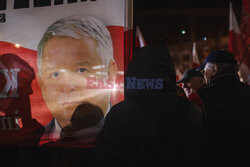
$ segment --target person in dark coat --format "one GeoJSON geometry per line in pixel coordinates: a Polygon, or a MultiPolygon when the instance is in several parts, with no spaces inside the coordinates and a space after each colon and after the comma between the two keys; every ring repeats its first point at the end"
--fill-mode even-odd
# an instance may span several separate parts
{"type": "Polygon", "coordinates": [[[206,142],[202,120],[202,112],[198,110],[185,98],[177,96],[176,83],[176,76],[174,66],[170,55],[167,49],[161,45],[153,44],[139,49],[134,55],[133,59],[129,65],[125,77],[125,100],[113,106],[110,111],[106,116],[104,125],[97,137],[96,145],[93,151],[92,160],[94,166],[102,167],[141,166],[183,166],[205,166],[206,142]]]}
{"type": "Polygon", "coordinates": [[[217,165],[221,165],[225,166],[230,165],[245,166],[249,166],[249,162],[250,122],[250,110],[249,106],[250,92],[250,86],[240,82],[238,74],[238,65],[232,53],[226,50],[217,50],[210,53],[198,70],[202,70],[204,72],[204,76],[208,85],[204,88],[197,91],[202,99],[206,109],[208,124],[208,137],[210,148],[209,161],[212,166],[217,165]]]}
{"type": "MultiPolygon", "coordinates": [[[[181,79],[177,81],[177,84],[181,84],[184,91],[188,100],[192,102],[198,107],[202,110],[204,118],[204,123],[208,122],[206,120],[206,112],[202,101],[200,97],[197,93],[198,90],[206,86],[205,81],[203,74],[199,71],[196,70],[196,68],[191,68],[193,69],[187,69],[184,73],[181,79]]],[[[203,126],[207,127],[207,125],[206,124],[203,126]]],[[[178,85],[176,86],[180,87],[178,85]]]]}
{"type": "Polygon", "coordinates": [[[199,71],[198,71],[194,68],[190,69],[187,69],[184,73],[182,77],[177,83],[178,84],[182,83],[184,85],[182,86],[186,94],[187,98],[191,101],[192,101],[205,112],[203,104],[200,98],[197,93],[198,90],[205,86],[205,82],[203,74],[199,71]]]}

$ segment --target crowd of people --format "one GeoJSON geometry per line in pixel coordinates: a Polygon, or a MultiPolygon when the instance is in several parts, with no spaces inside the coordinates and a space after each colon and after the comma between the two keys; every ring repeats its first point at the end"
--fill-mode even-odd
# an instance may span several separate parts
{"type": "Polygon", "coordinates": [[[125,100],[111,108],[110,112],[106,115],[104,126],[98,136],[95,148],[93,154],[96,166],[196,166],[215,166],[219,165],[224,166],[231,165],[240,166],[249,164],[248,157],[249,144],[250,116],[249,108],[250,90],[249,85],[240,82],[238,74],[239,65],[235,59],[233,54],[226,50],[216,50],[210,53],[201,66],[196,69],[188,69],[180,80],[176,84],[174,67],[171,58],[167,49],[159,45],[151,45],[143,48],[136,52],[133,59],[128,68],[126,77],[146,78],[150,79],[159,78],[163,78],[163,89],[159,90],[149,90],[151,89],[140,90],[136,89],[130,90],[125,89],[125,100]]]}

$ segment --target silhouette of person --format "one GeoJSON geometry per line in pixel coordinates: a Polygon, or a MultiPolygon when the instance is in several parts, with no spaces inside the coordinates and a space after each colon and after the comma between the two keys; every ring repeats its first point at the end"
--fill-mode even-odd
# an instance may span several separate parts
{"type": "Polygon", "coordinates": [[[31,113],[30,100],[29,95],[33,93],[31,86],[31,84],[35,77],[35,74],[32,67],[26,62],[22,59],[16,55],[12,54],[4,54],[0,56],[0,121],[0,132],[1,136],[0,140],[0,144],[9,145],[37,145],[40,137],[43,132],[43,126],[38,122],[32,118],[31,113]]]}
{"type": "MultiPolygon", "coordinates": [[[[29,96],[33,93],[32,89],[31,84],[35,77],[35,74],[32,67],[25,61],[16,55],[11,53],[7,53],[0,56],[0,141],[1,151],[0,155],[2,159],[2,163],[11,166],[18,166],[20,158],[24,156],[25,150],[31,146],[36,146],[39,144],[40,138],[44,131],[44,127],[35,119],[32,118],[30,102],[30,98],[29,96]]],[[[30,155],[34,152],[28,149],[31,154],[30,155]]],[[[30,160],[30,157],[26,159],[30,160]]]]}
{"type": "Polygon", "coordinates": [[[206,140],[202,122],[202,113],[191,103],[185,98],[178,95],[176,88],[176,74],[172,59],[167,49],[163,45],[151,44],[135,51],[133,60],[129,64],[125,77],[125,100],[113,106],[105,118],[105,123],[97,137],[92,156],[93,166],[111,167],[122,166],[199,166],[202,164],[204,166],[206,154],[206,140]]]}

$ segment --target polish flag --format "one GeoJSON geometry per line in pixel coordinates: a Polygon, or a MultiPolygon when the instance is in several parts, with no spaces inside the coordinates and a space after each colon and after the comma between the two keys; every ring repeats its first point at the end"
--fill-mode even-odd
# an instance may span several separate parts
{"type": "Polygon", "coordinates": [[[198,56],[196,48],[196,42],[193,43],[192,58],[192,68],[198,68],[200,66],[200,62],[198,56]]]}
{"type": "Polygon", "coordinates": [[[240,69],[242,76],[245,82],[249,84],[250,86],[250,48],[249,50],[250,44],[250,1],[248,0],[243,0],[242,3],[242,4],[241,23],[240,28],[243,40],[244,43],[247,48],[246,48],[244,57],[242,61],[242,63],[240,69]]]}
{"type": "MultiPolygon", "coordinates": [[[[241,22],[240,29],[241,31],[243,40],[248,47],[249,47],[250,41],[250,1],[248,0],[244,0],[242,1],[242,5],[241,22]]],[[[249,60],[248,62],[248,66],[250,66],[250,59],[247,60],[249,60]]]]}
{"type": "Polygon", "coordinates": [[[125,9],[126,7],[125,14],[125,18],[124,35],[124,73],[126,73],[128,66],[128,65],[132,59],[133,53],[132,55],[133,49],[133,0],[129,0],[125,1],[125,9]]]}
{"type": "MultiPolygon", "coordinates": [[[[237,20],[232,8],[232,4],[230,1],[229,18],[229,51],[232,52],[235,56],[235,57],[241,66],[240,67],[240,74],[243,80],[243,82],[248,83],[250,78],[249,77],[250,75],[249,68],[247,60],[249,56],[249,51],[246,44],[243,39],[242,36],[237,20]]],[[[244,3],[243,4],[244,6],[244,3]]]]}
{"type": "Polygon", "coordinates": [[[137,47],[141,48],[147,45],[146,44],[146,43],[142,34],[138,26],[136,26],[135,42],[135,47],[137,47]]]}

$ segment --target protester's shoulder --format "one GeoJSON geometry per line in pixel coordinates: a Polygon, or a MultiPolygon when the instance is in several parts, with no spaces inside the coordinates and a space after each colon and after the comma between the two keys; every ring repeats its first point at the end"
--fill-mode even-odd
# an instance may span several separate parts
{"type": "Polygon", "coordinates": [[[181,108],[184,109],[185,113],[186,111],[191,112],[189,111],[196,112],[200,112],[200,110],[196,110],[199,108],[197,108],[195,103],[192,101],[191,101],[184,97],[178,97],[178,105],[181,110],[181,108]]]}
{"type": "Polygon", "coordinates": [[[188,100],[188,99],[183,97],[179,97],[178,102],[179,100],[178,104],[180,107],[180,105],[186,109],[186,111],[191,112],[195,112],[200,113],[203,111],[192,101],[188,100]]]}
{"type": "Polygon", "coordinates": [[[237,90],[243,95],[245,96],[243,97],[249,97],[250,99],[250,85],[246,84],[242,82],[241,81],[238,85],[238,86],[237,90]]]}
{"type": "Polygon", "coordinates": [[[245,91],[250,91],[250,85],[243,83],[244,82],[239,82],[239,86],[243,89],[247,90],[245,91]]]}
{"type": "Polygon", "coordinates": [[[116,104],[111,107],[111,110],[118,110],[123,111],[128,109],[139,108],[140,106],[141,105],[133,100],[128,100],[126,99],[116,104]]]}
{"type": "Polygon", "coordinates": [[[199,96],[200,97],[203,99],[205,96],[209,96],[207,95],[212,93],[217,89],[215,85],[213,84],[209,84],[201,88],[197,91],[197,93],[199,96]]]}
{"type": "Polygon", "coordinates": [[[207,84],[207,85],[201,88],[197,91],[198,93],[201,92],[209,92],[215,88],[217,86],[214,84],[207,84]]]}
{"type": "Polygon", "coordinates": [[[109,116],[116,117],[121,117],[121,118],[127,115],[129,115],[134,112],[132,111],[137,111],[141,109],[141,106],[139,104],[132,100],[124,100],[112,106],[110,110],[107,115],[107,116],[111,117],[109,116]]]}

